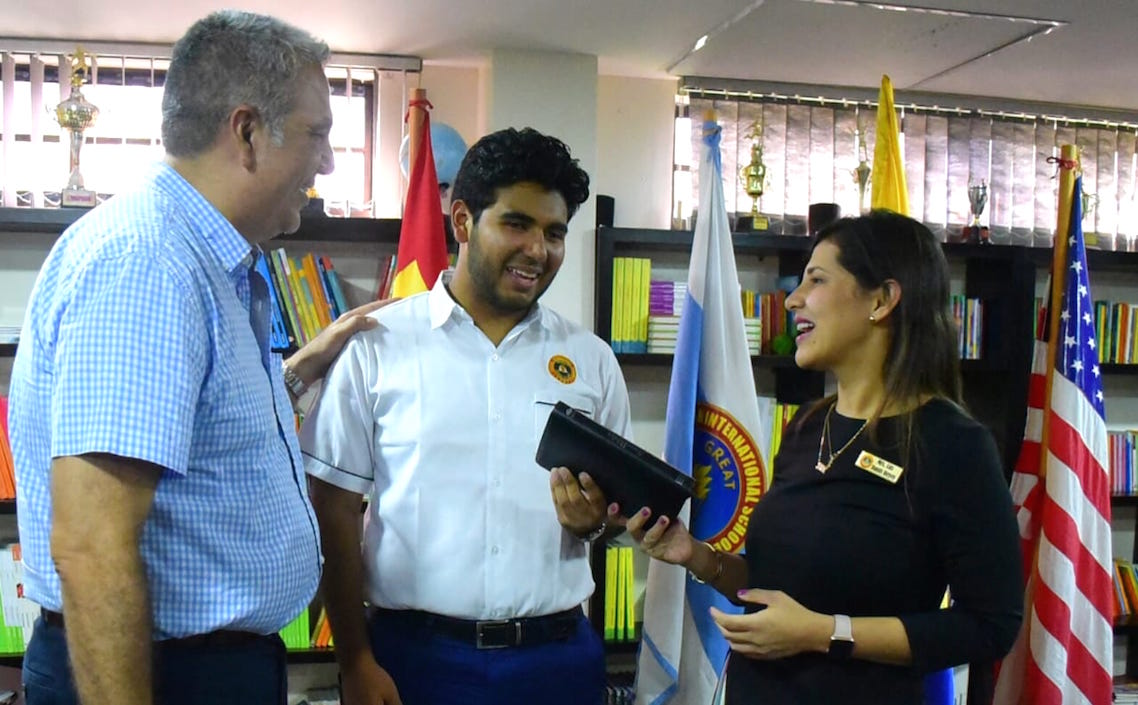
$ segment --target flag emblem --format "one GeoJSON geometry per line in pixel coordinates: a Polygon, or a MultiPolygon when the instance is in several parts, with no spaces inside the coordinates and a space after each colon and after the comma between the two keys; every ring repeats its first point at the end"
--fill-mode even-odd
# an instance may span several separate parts
{"type": "Polygon", "coordinates": [[[707,541],[721,552],[736,552],[742,549],[750,515],[765,489],[764,465],[754,440],[742,424],[723,408],[704,402],[697,404],[693,450],[693,466],[696,470],[699,491],[693,501],[693,535],[707,537],[707,541]]]}
{"type": "Polygon", "coordinates": [[[551,357],[548,363],[548,369],[551,375],[560,382],[567,385],[573,383],[576,379],[576,369],[574,363],[568,358],[562,355],[556,355],[551,357]]]}

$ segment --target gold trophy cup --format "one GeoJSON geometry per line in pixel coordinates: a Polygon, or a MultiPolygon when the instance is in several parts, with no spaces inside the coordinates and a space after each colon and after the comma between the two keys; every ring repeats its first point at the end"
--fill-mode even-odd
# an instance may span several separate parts
{"type": "Polygon", "coordinates": [[[69,97],[58,104],[55,109],[56,119],[59,125],[70,133],[70,173],[68,181],[61,194],[61,205],[65,207],[75,207],[90,208],[97,204],[95,192],[84,188],[84,181],[80,171],[80,151],[84,141],[83,132],[94,124],[99,112],[98,108],[89,102],[81,93],[81,87],[86,80],[88,72],[87,56],[81,47],[77,47],[71,59],[71,88],[69,97]]]}
{"type": "Polygon", "coordinates": [[[744,192],[752,198],[752,207],[750,215],[750,227],[739,227],[738,230],[767,230],[769,226],[769,219],[759,213],[758,201],[764,191],[766,176],[766,166],[763,162],[762,126],[756,121],[746,135],[752,139],[750,162],[741,168],[740,175],[744,192]]]}

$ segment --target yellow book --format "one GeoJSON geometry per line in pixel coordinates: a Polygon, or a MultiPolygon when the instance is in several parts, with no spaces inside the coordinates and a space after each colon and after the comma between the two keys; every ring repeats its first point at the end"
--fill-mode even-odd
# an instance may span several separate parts
{"type": "Polygon", "coordinates": [[[625,258],[615,257],[613,261],[613,269],[611,303],[611,326],[610,335],[611,345],[614,351],[619,353],[624,351],[623,328],[623,321],[621,299],[621,294],[623,283],[625,263],[625,258]]]}
{"type": "Polygon", "coordinates": [[[634,353],[636,341],[636,259],[628,256],[625,260],[625,279],[620,288],[620,304],[624,311],[625,328],[624,332],[625,348],[625,353],[634,353]]]}
{"type": "Polygon", "coordinates": [[[616,579],[617,584],[615,606],[616,613],[615,636],[616,641],[626,641],[627,608],[628,594],[626,576],[627,571],[623,555],[623,547],[615,547],[614,559],[617,564],[616,579]]]}
{"type": "Polygon", "coordinates": [[[328,326],[332,321],[330,304],[327,300],[321,278],[316,266],[314,253],[309,252],[302,258],[303,276],[307,279],[313,300],[314,307],[321,329],[328,326]]]}
{"type": "Polygon", "coordinates": [[[623,579],[625,594],[625,640],[633,642],[637,637],[635,614],[634,571],[634,551],[632,546],[621,546],[620,553],[623,569],[623,579]]]}
{"type": "Polygon", "coordinates": [[[613,641],[616,637],[616,610],[618,579],[617,573],[619,561],[617,547],[610,546],[605,549],[605,588],[604,611],[604,641],[613,641]]]}
{"type": "Polygon", "coordinates": [[[294,260],[282,249],[277,250],[282,267],[282,271],[287,281],[295,302],[299,321],[306,342],[316,336],[317,330],[312,316],[310,307],[307,302],[294,260]]]}

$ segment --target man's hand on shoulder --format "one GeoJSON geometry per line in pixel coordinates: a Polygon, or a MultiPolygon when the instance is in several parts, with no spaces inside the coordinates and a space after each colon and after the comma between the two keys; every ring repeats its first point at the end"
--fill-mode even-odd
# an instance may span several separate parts
{"type": "Polygon", "coordinates": [[[346,343],[355,333],[373,328],[377,325],[376,321],[367,315],[391,303],[394,299],[384,299],[365,304],[343,314],[334,321],[285,362],[306,385],[311,385],[323,377],[346,343]]]}

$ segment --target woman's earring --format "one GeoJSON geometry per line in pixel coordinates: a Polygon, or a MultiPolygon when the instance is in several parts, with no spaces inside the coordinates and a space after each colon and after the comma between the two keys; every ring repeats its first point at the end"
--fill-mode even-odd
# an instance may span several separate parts
{"type": "Polygon", "coordinates": [[[876,322],[876,318],[875,315],[871,314],[870,313],[869,320],[871,322],[876,322]]]}

